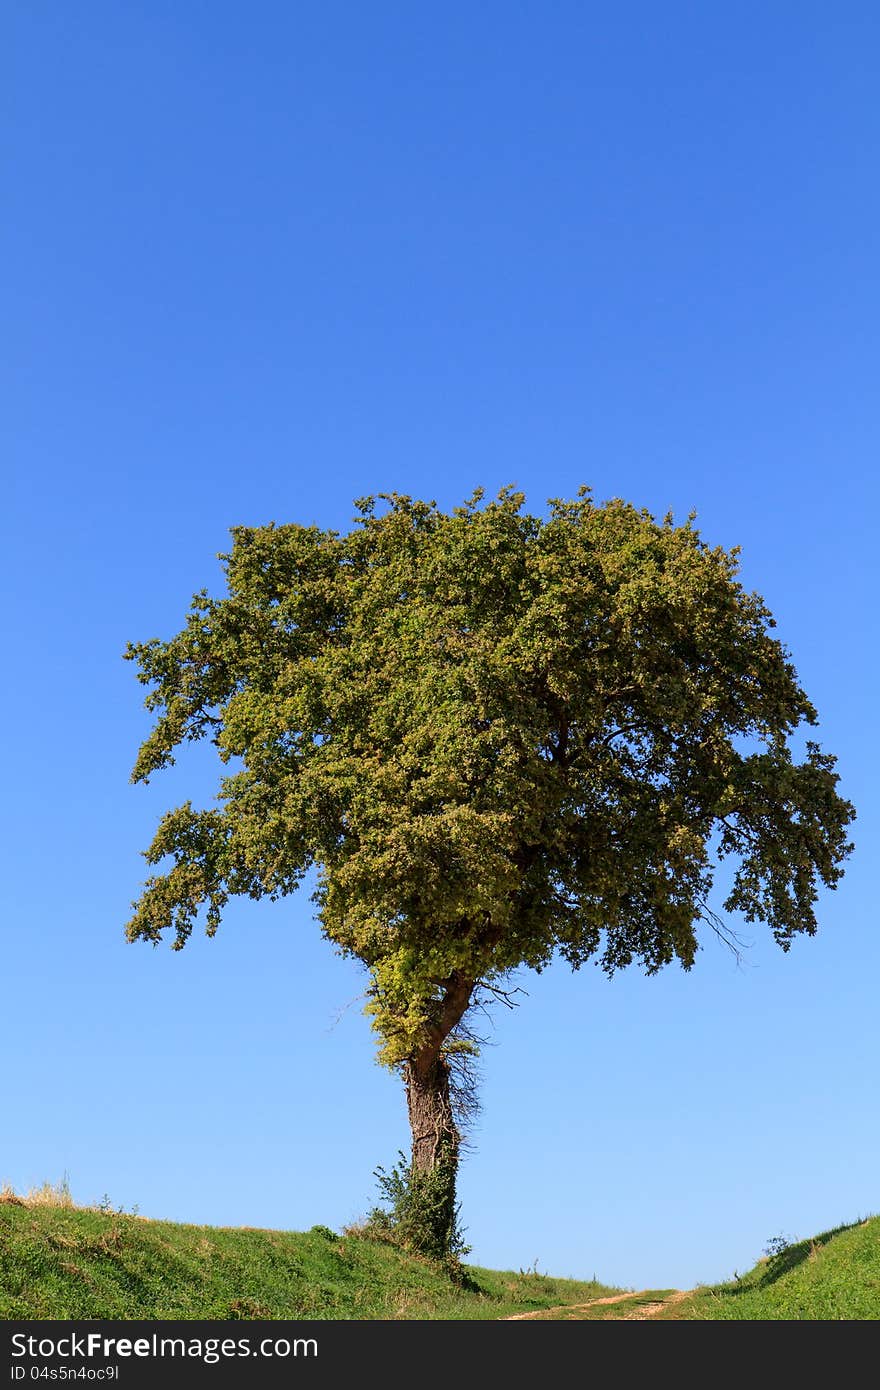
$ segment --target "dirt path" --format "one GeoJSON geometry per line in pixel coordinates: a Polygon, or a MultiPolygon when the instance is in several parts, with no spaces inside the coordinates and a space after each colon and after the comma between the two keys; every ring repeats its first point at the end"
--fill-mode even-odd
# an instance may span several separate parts
{"type": "Polygon", "coordinates": [[[688,1291],[675,1290],[663,1299],[640,1304],[633,1310],[624,1314],[622,1320],[637,1320],[654,1318],[662,1308],[679,1303],[689,1296],[688,1291]]]}
{"type": "MultiPolygon", "coordinates": [[[[572,1304],[506,1316],[503,1320],[533,1320],[537,1319],[550,1320],[566,1314],[575,1314],[580,1310],[640,1299],[645,1296],[636,1292],[632,1292],[598,1298],[581,1304],[572,1304]]],[[[622,1314],[620,1320],[647,1320],[655,1317],[662,1308],[680,1302],[689,1296],[689,1291],[675,1290],[661,1299],[653,1299],[635,1303],[633,1309],[622,1314]]]]}

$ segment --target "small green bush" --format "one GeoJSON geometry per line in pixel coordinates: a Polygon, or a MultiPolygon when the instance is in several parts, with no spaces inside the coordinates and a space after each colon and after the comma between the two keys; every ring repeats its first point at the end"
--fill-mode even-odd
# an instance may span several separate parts
{"type": "Polygon", "coordinates": [[[454,1277],[459,1268],[460,1259],[470,1251],[459,1222],[459,1207],[454,1200],[454,1188],[442,1163],[430,1172],[414,1171],[401,1151],[399,1161],[389,1172],[380,1166],[374,1172],[386,1206],[373,1208],[368,1217],[369,1232],[443,1264],[454,1277]]]}

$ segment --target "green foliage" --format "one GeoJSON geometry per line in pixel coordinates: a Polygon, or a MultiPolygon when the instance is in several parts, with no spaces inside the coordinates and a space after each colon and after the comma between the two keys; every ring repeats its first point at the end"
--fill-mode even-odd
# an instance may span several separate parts
{"type": "Polygon", "coordinates": [[[368,1228],[381,1238],[392,1239],[403,1247],[439,1262],[453,1275],[460,1271],[460,1258],[469,1252],[459,1220],[460,1210],[455,1201],[455,1171],[441,1160],[430,1170],[422,1172],[414,1169],[401,1151],[399,1161],[389,1172],[380,1166],[374,1171],[385,1207],[375,1207],[368,1218],[368,1228]]]}
{"type": "Polygon", "coordinates": [[[296,524],[233,528],[224,598],[197,595],[178,635],[128,646],[156,722],[137,759],[132,779],[146,781],[186,740],[211,739],[224,766],[215,806],[197,810],[189,801],[164,815],[146,857],[158,869],[136,904],[127,935],[156,942],[167,929],[182,947],[201,909],[212,935],[230,895],[279,898],[317,866],[319,917],[331,942],[366,965],[371,975],[369,1006],[384,1062],[393,1067],[448,1037],[475,992],[523,965],[540,970],[558,953],[576,968],[594,957],[609,974],[638,960],[651,973],[676,959],[687,969],[694,962],[700,923],[716,921],[707,905],[716,856],[738,864],[724,908],[767,923],[784,950],[797,932],[814,933],[818,884],[834,887],[841,876],[853,808],[837,794],[833,759],[810,740],[801,763],[793,758],[789,738],[817,718],[761,599],[738,583],[736,552],[706,546],[691,521],[679,526],[617,500],[596,506],[584,488],[574,501],[553,501],[546,520],[525,513],[522,496],[508,489],[484,506],[481,492],[449,513],[397,493],[359,501],[356,525],[348,534],[296,524]]]}
{"type": "Polygon", "coordinates": [[[356,1236],[332,1237],[325,1226],[304,1234],[264,1230],[230,1229],[173,1224],[96,1211],[0,1202],[0,1320],[23,1319],[491,1319],[532,1309],[588,1299],[612,1291],[596,1283],[552,1280],[540,1289],[523,1287],[517,1275],[471,1268],[464,1287],[441,1268],[394,1245],[356,1236]]]}
{"type": "Polygon", "coordinates": [[[325,1225],[317,1224],[310,1228],[309,1234],[319,1236],[329,1241],[336,1241],[339,1239],[338,1235],[325,1225]]]}

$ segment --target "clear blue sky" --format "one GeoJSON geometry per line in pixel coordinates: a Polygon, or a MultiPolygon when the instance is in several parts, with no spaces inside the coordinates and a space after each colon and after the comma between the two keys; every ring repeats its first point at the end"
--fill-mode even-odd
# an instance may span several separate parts
{"type": "Polygon", "coordinates": [[[297,521],[347,527],[355,495],[392,488],[455,505],[475,488],[519,484],[534,511],[583,484],[681,518],[694,507],[707,541],[743,547],[743,576],[772,606],[859,815],[848,876],[820,905],[821,932],[784,955],[757,930],[742,970],[711,936],[690,975],[549,971],[498,1027],[484,1058],[483,1115],[460,1185],[473,1260],[646,1286],[714,1280],[750,1265],[773,1234],[802,1236],[880,1208],[877,1007],[877,590],[880,129],[876,85],[880,16],[874,3],[613,4],[201,3],[192,0],[12,0],[4,59],[7,213],[2,233],[7,335],[3,614],[5,629],[0,1175],[20,1189],[68,1173],[75,1195],[188,1221],[298,1228],[357,1219],[376,1198],[372,1169],[392,1163],[408,1137],[399,1083],[375,1066],[358,973],[321,939],[306,892],[282,904],[237,905],[216,940],[195,939],[183,954],[123,942],[123,925],[147,869],[139,856],[165,806],[210,795],[207,765],[195,754],[144,789],[127,781],[147,720],[124,643],[176,632],[194,589],[218,586],[229,525],[297,521]]]}

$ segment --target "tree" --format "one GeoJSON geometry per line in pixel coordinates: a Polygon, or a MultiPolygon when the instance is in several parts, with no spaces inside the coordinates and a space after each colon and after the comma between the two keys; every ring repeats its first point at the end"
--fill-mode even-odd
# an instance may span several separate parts
{"type": "Polygon", "coordinates": [[[432,1196],[422,1210],[416,1243],[436,1255],[453,1244],[460,1135],[453,1082],[456,1057],[470,1050],[468,1014],[523,966],[540,971],[557,955],[576,969],[592,958],[609,974],[638,960],[650,974],[674,960],[693,966],[701,924],[728,932],[708,902],[715,864],[730,855],[737,866],[723,908],[766,923],[784,951],[796,933],[815,933],[817,886],[838,883],[854,810],[836,791],[835,760],[810,740],[796,762],[790,738],[817,719],[762,600],[737,582],[737,552],[706,546],[692,521],[680,526],[618,500],[596,506],[585,487],[573,501],[552,501],[545,519],[525,513],[523,496],[508,488],[487,504],[481,492],[449,513],[397,493],[359,500],[357,522],[348,534],[296,524],[233,528],[223,599],[196,593],[185,626],[175,637],[128,646],[157,722],[139,752],[132,780],[147,781],[185,740],[211,739],[226,769],[213,807],[180,806],[164,815],[145,857],[162,870],[148,879],[127,929],[128,938],[158,941],[169,928],[182,948],[202,907],[212,936],[230,896],[283,898],[315,867],[317,912],[326,937],[369,971],[368,1004],[383,1063],[404,1077],[412,1134],[410,1182],[432,1196]]]}

